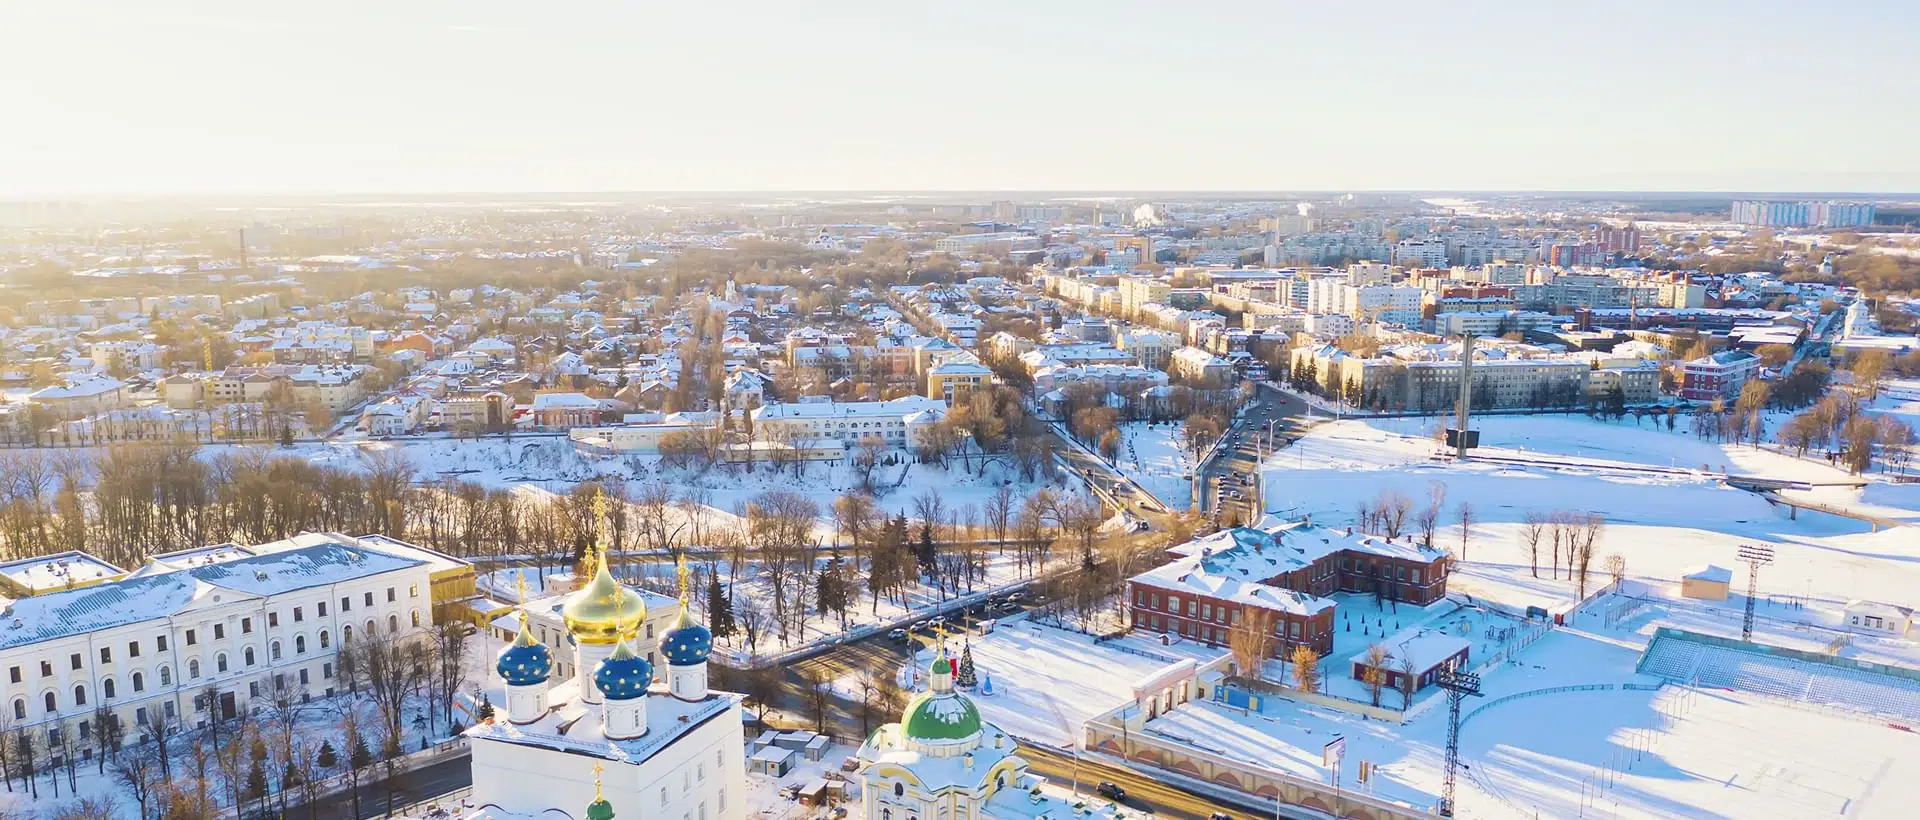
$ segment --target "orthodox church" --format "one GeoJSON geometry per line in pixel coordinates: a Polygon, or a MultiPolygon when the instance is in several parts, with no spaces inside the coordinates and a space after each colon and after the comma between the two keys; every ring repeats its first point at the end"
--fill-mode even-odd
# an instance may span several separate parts
{"type": "Polygon", "coordinates": [[[955,664],[942,647],[932,665],[929,690],[914,696],[906,706],[900,722],[880,727],[862,746],[856,756],[866,765],[861,775],[865,820],[972,820],[976,818],[1034,816],[1040,777],[1029,774],[1027,761],[1015,753],[1015,741],[993,724],[983,721],[972,699],[955,688],[955,664]]]}
{"type": "Polygon", "coordinates": [[[683,575],[679,617],[660,638],[659,655],[666,668],[656,670],[636,644],[647,612],[642,594],[614,580],[601,553],[591,580],[567,599],[561,610],[570,647],[552,649],[534,638],[523,609],[517,639],[498,654],[495,668],[506,690],[504,709],[465,732],[472,749],[473,788],[471,820],[570,815],[564,807],[590,805],[590,820],[608,820],[615,805],[626,815],[673,820],[728,820],[745,816],[745,760],[739,695],[709,691],[707,665],[712,646],[712,633],[691,614],[683,575]],[[552,680],[557,651],[573,653],[575,674],[564,680],[552,680]]]}

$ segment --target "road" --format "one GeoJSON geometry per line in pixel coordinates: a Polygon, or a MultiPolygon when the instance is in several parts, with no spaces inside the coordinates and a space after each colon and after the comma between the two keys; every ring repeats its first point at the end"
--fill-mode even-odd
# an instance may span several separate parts
{"type": "Polygon", "coordinates": [[[1305,431],[1307,407],[1305,401],[1260,382],[1256,395],[1258,403],[1247,410],[1243,419],[1228,435],[1215,455],[1198,474],[1200,509],[1224,517],[1230,514],[1243,523],[1254,520],[1266,510],[1259,509],[1255,482],[1255,475],[1263,448],[1267,446],[1270,421],[1272,436],[1271,449],[1278,449],[1296,438],[1305,431]]]}
{"type": "MultiPolygon", "coordinates": [[[[396,813],[415,802],[455,801],[472,786],[472,774],[469,755],[460,755],[405,774],[400,779],[400,790],[395,799],[396,813]]],[[[316,801],[317,809],[313,820],[368,820],[387,816],[384,784],[362,782],[359,817],[355,817],[351,800],[345,793],[321,798],[316,801]]],[[[308,808],[303,805],[290,805],[284,816],[292,820],[308,817],[308,808]]]]}
{"type": "Polygon", "coordinates": [[[1123,787],[1127,795],[1122,804],[1136,810],[1149,811],[1157,817],[1204,820],[1215,812],[1238,818],[1270,816],[1270,809],[1251,814],[1246,808],[1221,804],[1149,778],[1134,770],[1111,765],[1097,758],[1082,756],[1077,763],[1070,753],[1048,747],[1020,744],[1020,754],[1029,761],[1031,771],[1064,788],[1073,788],[1077,771],[1080,793],[1091,797],[1100,781],[1111,782],[1123,787]]]}

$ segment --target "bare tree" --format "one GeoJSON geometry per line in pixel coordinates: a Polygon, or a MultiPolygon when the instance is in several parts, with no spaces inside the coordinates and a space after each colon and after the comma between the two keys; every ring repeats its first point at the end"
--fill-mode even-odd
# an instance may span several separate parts
{"type": "Polygon", "coordinates": [[[1538,557],[1540,545],[1547,525],[1546,517],[1535,511],[1528,511],[1524,516],[1521,534],[1529,555],[1532,577],[1538,578],[1538,557]]]}
{"type": "Polygon", "coordinates": [[[992,530],[997,544],[1004,550],[1007,533],[1015,511],[1015,494],[1009,486],[1002,485],[987,500],[984,507],[985,524],[992,530]]]}
{"type": "Polygon", "coordinates": [[[164,782],[155,747],[143,745],[113,757],[107,768],[113,779],[137,803],[138,815],[143,820],[148,816],[149,802],[164,782]]]}
{"type": "Polygon", "coordinates": [[[1404,530],[1406,519],[1412,507],[1412,501],[1404,494],[1391,490],[1385,490],[1376,496],[1374,508],[1380,532],[1390,538],[1397,538],[1404,530]]]}
{"type": "Polygon", "coordinates": [[[1572,549],[1570,557],[1570,568],[1576,576],[1577,597],[1583,599],[1588,586],[1589,568],[1604,526],[1604,518],[1597,514],[1590,513],[1576,520],[1575,528],[1571,529],[1569,539],[1572,549]]]}
{"type": "Polygon", "coordinates": [[[1411,699],[1415,691],[1416,683],[1414,664],[1411,655],[1404,654],[1400,656],[1397,670],[1400,674],[1399,687],[1402,702],[1401,706],[1402,712],[1410,708],[1411,699]]]}
{"type": "Polygon", "coordinates": [[[456,699],[468,682],[467,675],[469,648],[467,637],[471,630],[465,622],[450,619],[434,625],[431,644],[432,656],[429,679],[441,713],[450,728],[454,722],[454,710],[456,699]]]}
{"type": "Polygon", "coordinates": [[[1229,638],[1229,646],[1236,666],[1244,676],[1254,680],[1264,680],[1265,663],[1273,654],[1275,613],[1265,608],[1248,605],[1239,610],[1239,622],[1232,627],[1229,638]]]}
{"type": "Polygon", "coordinates": [[[1420,530],[1422,543],[1429,548],[1433,546],[1435,534],[1439,524],[1447,495],[1447,486],[1444,482],[1432,481],[1428,488],[1428,504],[1417,516],[1416,523],[1420,530]]]}
{"type": "Polygon", "coordinates": [[[1311,646],[1303,643],[1295,646],[1291,653],[1290,660],[1295,688],[1302,691],[1319,692],[1320,674],[1318,667],[1319,658],[1311,646]]]}
{"type": "Polygon", "coordinates": [[[1393,656],[1384,644],[1375,643],[1369,646],[1362,661],[1363,671],[1362,681],[1368,689],[1373,707],[1379,707],[1384,687],[1388,677],[1386,666],[1393,656]]]}
{"type": "Polygon", "coordinates": [[[1617,591],[1626,574],[1627,562],[1623,555],[1618,552],[1613,552],[1608,555],[1605,561],[1605,565],[1609,573],[1612,583],[1617,591]]]}
{"type": "Polygon", "coordinates": [[[1457,509],[1457,521],[1460,528],[1461,547],[1459,560],[1464,561],[1468,560],[1468,548],[1472,527],[1476,520],[1476,512],[1472,504],[1467,501],[1461,501],[1457,509]]]}

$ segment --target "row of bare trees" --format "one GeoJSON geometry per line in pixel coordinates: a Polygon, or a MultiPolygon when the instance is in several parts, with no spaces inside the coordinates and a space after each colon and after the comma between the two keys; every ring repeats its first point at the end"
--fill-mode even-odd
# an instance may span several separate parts
{"type": "MultiPolygon", "coordinates": [[[[1560,579],[1563,557],[1568,580],[1575,581],[1577,598],[1585,598],[1594,557],[1605,528],[1605,518],[1597,513],[1566,510],[1547,511],[1530,511],[1525,514],[1520,532],[1523,544],[1528,552],[1532,576],[1537,578],[1542,544],[1548,545],[1551,559],[1551,578],[1560,579]]],[[[1613,571],[1616,578],[1623,572],[1624,562],[1620,562],[1621,569],[1613,571]]]]}

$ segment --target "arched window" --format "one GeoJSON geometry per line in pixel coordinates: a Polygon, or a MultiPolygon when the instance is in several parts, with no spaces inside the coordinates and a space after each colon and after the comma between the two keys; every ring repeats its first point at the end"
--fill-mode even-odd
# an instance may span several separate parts
{"type": "Polygon", "coordinates": [[[159,677],[161,686],[172,686],[172,681],[170,667],[164,666],[159,667],[159,677]]]}
{"type": "Polygon", "coordinates": [[[102,687],[103,699],[112,699],[116,697],[115,683],[112,678],[105,678],[102,682],[102,687]]]}
{"type": "Polygon", "coordinates": [[[904,796],[904,787],[903,783],[897,782],[894,785],[894,794],[896,797],[900,797],[904,796]]]}
{"type": "Polygon", "coordinates": [[[144,691],[144,675],[140,672],[134,672],[132,675],[132,680],[133,692],[138,693],[144,691]]]}
{"type": "Polygon", "coordinates": [[[200,664],[198,659],[190,659],[188,666],[189,680],[197,680],[200,676],[200,664]]]}
{"type": "Polygon", "coordinates": [[[891,820],[891,809],[883,807],[880,814],[881,820],[891,820]]]}
{"type": "Polygon", "coordinates": [[[243,648],[243,662],[246,666],[250,667],[255,664],[256,659],[254,649],[250,647],[243,648]]]}
{"type": "Polygon", "coordinates": [[[15,719],[25,720],[26,716],[26,701],[22,698],[16,698],[13,704],[13,711],[15,719]]]}
{"type": "Polygon", "coordinates": [[[420,612],[417,610],[411,610],[411,623],[412,627],[416,628],[420,627],[420,612]]]}
{"type": "Polygon", "coordinates": [[[270,659],[273,661],[279,661],[282,657],[282,645],[280,641],[274,641],[270,643],[270,659]]]}
{"type": "Polygon", "coordinates": [[[57,711],[57,704],[55,692],[49,691],[44,694],[44,701],[45,711],[50,714],[57,711]]]}
{"type": "Polygon", "coordinates": [[[352,625],[348,625],[343,627],[343,641],[350,643],[352,639],[352,625]]]}
{"type": "Polygon", "coordinates": [[[372,619],[368,619],[365,623],[365,627],[364,640],[372,640],[377,634],[377,623],[372,619]]]}
{"type": "Polygon", "coordinates": [[[76,685],[74,688],[74,701],[77,706],[85,706],[87,703],[87,693],[84,685],[76,685]]]}
{"type": "Polygon", "coordinates": [[[388,618],[389,634],[396,634],[399,628],[397,614],[389,614],[388,618]]]}
{"type": "Polygon", "coordinates": [[[660,792],[660,802],[663,807],[667,806],[670,801],[669,793],[667,788],[663,787],[660,792]]]}
{"type": "Polygon", "coordinates": [[[330,647],[330,633],[323,629],[319,634],[319,645],[321,649],[326,649],[330,647]]]}
{"type": "Polygon", "coordinates": [[[295,637],[295,648],[296,654],[304,654],[306,651],[306,640],[303,635],[295,637]]]}
{"type": "Polygon", "coordinates": [[[225,653],[220,653],[216,655],[216,673],[226,673],[228,670],[228,661],[225,653]]]}

